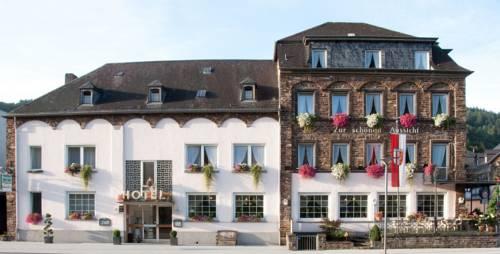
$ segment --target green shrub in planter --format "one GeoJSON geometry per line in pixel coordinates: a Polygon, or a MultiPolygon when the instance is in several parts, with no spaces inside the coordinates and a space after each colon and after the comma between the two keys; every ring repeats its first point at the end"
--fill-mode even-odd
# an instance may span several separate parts
{"type": "Polygon", "coordinates": [[[121,245],[121,231],[116,229],[114,230],[113,231],[113,244],[116,245],[121,245]]]}
{"type": "Polygon", "coordinates": [[[381,239],[381,235],[380,228],[376,225],[375,225],[370,229],[369,236],[370,241],[380,241],[381,239]]]}
{"type": "Polygon", "coordinates": [[[177,232],[174,230],[170,232],[170,244],[174,246],[178,245],[177,232]]]}

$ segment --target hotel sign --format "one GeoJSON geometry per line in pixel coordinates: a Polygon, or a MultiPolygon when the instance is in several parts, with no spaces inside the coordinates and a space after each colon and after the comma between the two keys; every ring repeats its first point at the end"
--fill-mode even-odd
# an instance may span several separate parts
{"type": "Polygon", "coordinates": [[[0,174],[0,191],[5,192],[11,192],[12,190],[12,175],[4,174],[0,174]]]}
{"type": "Polygon", "coordinates": [[[156,191],[155,190],[149,191],[140,191],[136,190],[132,191],[126,190],[125,192],[119,195],[119,202],[126,201],[171,201],[171,194],[170,192],[156,191]]]}
{"type": "MultiPolygon", "coordinates": [[[[373,128],[363,127],[359,126],[361,127],[345,128],[334,128],[333,131],[335,133],[356,133],[375,134],[382,134],[383,129],[379,128],[373,128]]],[[[413,134],[418,134],[419,132],[419,128],[411,127],[413,128],[403,128],[391,127],[389,133],[413,134]]]]}

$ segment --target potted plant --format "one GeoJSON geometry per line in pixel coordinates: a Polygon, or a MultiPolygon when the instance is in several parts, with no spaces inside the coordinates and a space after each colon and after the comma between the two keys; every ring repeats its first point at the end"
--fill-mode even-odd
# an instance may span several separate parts
{"type": "Polygon", "coordinates": [[[405,167],[406,177],[407,182],[411,183],[409,184],[413,183],[414,175],[416,169],[416,165],[413,163],[406,163],[405,167]]]}
{"type": "Polygon", "coordinates": [[[71,212],[69,215],[69,219],[72,220],[80,220],[80,214],[77,212],[71,212]]]}
{"type": "Polygon", "coordinates": [[[12,234],[10,233],[5,233],[1,235],[0,236],[1,241],[11,241],[12,238],[13,240],[12,234]]]}
{"type": "Polygon", "coordinates": [[[399,117],[399,121],[402,127],[403,126],[405,128],[411,128],[415,126],[417,122],[417,120],[416,116],[410,113],[405,113],[407,114],[404,114],[399,117]]]}
{"type": "Polygon", "coordinates": [[[205,180],[205,184],[207,189],[210,189],[210,187],[214,179],[215,175],[214,169],[213,165],[209,163],[210,164],[206,164],[203,168],[203,173],[205,180]]]}
{"type": "Polygon", "coordinates": [[[250,170],[250,166],[249,168],[248,164],[244,163],[239,163],[241,164],[236,164],[233,168],[235,172],[248,172],[250,170]]]}
{"type": "Polygon", "coordinates": [[[305,131],[308,132],[312,131],[312,130],[314,126],[314,121],[316,120],[316,116],[314,114],[306,113],[301,113],[296,117],[299,127],[301,128],[305,131]]]}
{"type": "Polygon", "coordinates": [[[89,165],[84,165],[80,172],[80,175],[82,179],[84,187],[87,188],[89,184],[89,182],[92,176],[93,170],[92,172],[92,167],[89,165]]]}
{"type": "Polygon", "coordinates": [[[190,164],[187,169],[190,172],[201,172],[202,168],[199,164],[190,164]]]}
{"type": "Polygon", "coordinates": [[[434,117],[431,118],[434,120],[434,126],[439,128],[440,127],[447,129],[448,128],[455,123],[455,119],[451,117],[447,114],[441,113],[442,114],[438,114],[434,117]]]}
{"type": "Polygon", "coordinates": [[[170,245],[175,246],[177,246],[178,245],[177,232],[174,230],[173,229],[170,233],[170,245]]]}
{"type": "Polygon", "coordinates": [[[260,165],[256,164],[254,166],[253,164],[251,168],[250,169],[250,174],[252,175],[253,179],[254,186],[257,188],[260,181],[261,181],[262,175],[262,167],[260,165]]]}
{"type": "Polygon", "coordinates": [[[40,223],[43,219],[42,215],[38,213],[31,213],[27,215],[26,219],[26,223],[36,225],[40,223]]]}
{"type": "Polygon", "coordinates": [[[316,172],[315,168],[314,168],[308,164],[303,164],[299,169],[299,175],[303,178],[313,178],[315,176],[316,172]]]}
{"type": "Polygon", "coordinates": [[[92,220],[94,217],[91,213],[85,212],[81,217],[82,220],[92,220]]]}
{"type": "Polygon", "coordinates": [[[76,163],[72,163],[66,168],[65,169],[65,173],[70,174],[73,176],[76,174],[78,174],[80,172],[81,168],[80,164],[76,163]]]}
{"type": "Polygon", "coordinates": [[[121,245],[121,231],[117,229],[116,229],[114,230],[113,231],[113,244],[116,245],[121,245]]]}
{"type": "Polygon", "coordinates": [[[382,115],[381,115],[377,113],[373,113],[375,114],[371,114],[365,117],[366,119],[367,126],[370,128],[381,128],[382,126],[383,119],[382,115]]]}
{"type": "Polygon", "coordinates": [[[345,113],[338,113],[331,117],[332,125],[337,128],[343,128],[348,126],[349,122],[349,116],[345,113]]]}
{"type": "Polygon", "coordinates": [[[366,167],[366,171],[368,175],[369,176],[373,178],[377,179],[383,176],[384,174],[384,170],[383,166],[382,166],[378,164],[373,164],[366,167]]]}
{"type": "Polygon", "coordinates": [[[369,232],[370,246],[372,248],[374,247],[374,243],[380,241],[381,239],[381,234],[380,229],[377,224],[373,225],[369,232]]]}
{"type": "Polygon", "coordinates": [[[333,165],[331,169],[332,173],[332,174],[336,179],[340,181],[344,181],[348,176],[349,172],[349,165],[341,163],[336,163],[338,164],[333,165]]]}
{"type": "Polygon", "coordinates": [[[45,223],[44,229],[43,227],[44,239],[44,243],[48,244],[52,244],[53,242],[54,237],[53,234],[54,233],[52,227],[52,218],[51,214],[47,213],[45,216],[44,225],[45,223]]]}
{"type": "Polygon", "coordinates": [[[347,240],[348,236],[348,233],[341,229],[340,224],[341,226],[341,221],[339,220],[330,220],[327,218],[323,218],[323,220],[321,223],[320,227],[326,235],[327,241],[338,241],[347,240]]]}
{"type": "Polygon", "coordinates": [[[480,214],[478,217],[477,225],[478,227],[479,232],[485,232],[486,230],[486,216],[485,218],[484,214],[480,214]]]}

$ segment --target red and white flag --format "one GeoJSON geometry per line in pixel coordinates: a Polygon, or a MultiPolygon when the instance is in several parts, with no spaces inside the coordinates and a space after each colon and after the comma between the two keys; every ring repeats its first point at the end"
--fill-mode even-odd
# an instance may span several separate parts
{"type": "Polygon", "coordinates": [[[405,157],[406,153],[406,134],[391,134],[390,138],[391,142],[391,157],[392,159],[390,164],[391,166],[391,177],[392,187],[398,187],[406,185],[406,173],[405,169],[406,159],[405,157]],[[397,154],[393,151],[398,148],[399,152],[397,154]]]}

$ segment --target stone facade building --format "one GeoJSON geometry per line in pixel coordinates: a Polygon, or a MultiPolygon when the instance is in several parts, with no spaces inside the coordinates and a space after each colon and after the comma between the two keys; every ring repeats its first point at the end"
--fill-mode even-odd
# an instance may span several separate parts
{"type": "MultiPolygon", "coordinates": [[[[465,79],[471,72],[457,65],[437,43],[437,38],[416,37],[363,23],[326,23],[276,41],[274,60],[224,60],[178,61],[107,64],[79,78],[71,74],[66,75],[66,85],[8,114],[7,159],[16,170],[13,192],[7,194],[8,230],[17,234],[18,239],[35,240],[40,238],[40,226],[26,223],[24,218],[34,212],[53,213],[56,218],[55,228],[59,238],[69,241],[109,241],[111,229],[94,221],[71,220],[75,202],[85,203],[85,209],[78,210],[92,215],[92,219],[108,219],[130,239],[139,235],[147,240],[163,240],[170,229],[178,231],[180,244],[213,244],[218,230],[239,231],[238,242],[242,244],[284,244],[288,232],[317,232],[321,218],[342,219],[346,230],[354,233],[367,231],[382,203],[383,180],[369,177],[364,168],[390,159],[389,133],[407,133],[407,157],[416,169],[412,182],[400,188],[400,217],[419,212],[446,218],[454,217],[464,204],[457,201],[464,193],[455,191],[458,183],[465,180],[464,162],[466,133],[465,122],[465,79]],[[95,172],[88,187],[82,187],[75,177],[63,172],[64,167],[70,168],[76,157],[82,165],[91,163],[95,172]],[[116,202],[117,196],[123,198],[127,191],[147,192],[152,187],[145,175],[153,178],[155,188],[166,192],[171,199],[154,201],[149,198],[116,202]],[[202,175],[191,171],[208,162],[215,164],[213,185],[205,188],[202,175]],[[252,176],[239,171],[253,165],[263,166],[261,181],[252,186],[252,176]],[[429,164],[435,165],[438,187],[424,181],[423,167],[429,164]],[[346,165],[350,173],[344,181],[338,181],[331,173],[332,165],[346,165]],[[306,130],[299,126],[297,118],[305,113],[316,116],[314,123],[306,130]],[[417,118],[416,126],[404,127],[399,124],[400,115],[411,114],[417,118]],[[307,163],[318,173],[313,177],[303,179],[298,169],[307,163]],[[331,118],[341,114],[348,116],[348,125],[333,127],[331,118]],[[432,117],[447,115],[453,124],[437,127],[432,117]],[[368,127],[366,117],[373,114],[384,120],[376,128],[368,127]],[[143,207],[155,206],[155,211],[143,207]],[[437,189],[437,199],[432,198],[437,189]],[[32,204],[39,199],[39,205],[32,204]]],[[[388,202],[391,216],[398,214],[394,201],[396,189],[391,187],[388,202]]]]}

